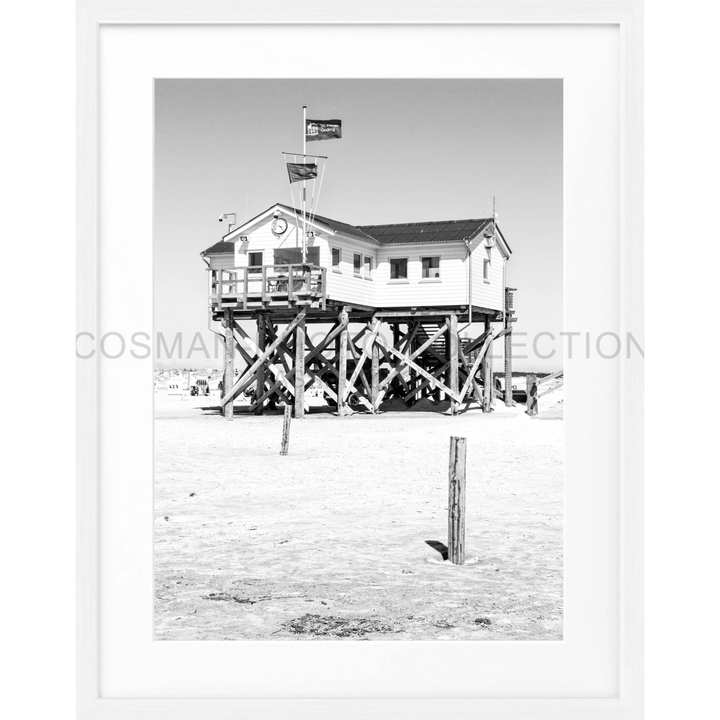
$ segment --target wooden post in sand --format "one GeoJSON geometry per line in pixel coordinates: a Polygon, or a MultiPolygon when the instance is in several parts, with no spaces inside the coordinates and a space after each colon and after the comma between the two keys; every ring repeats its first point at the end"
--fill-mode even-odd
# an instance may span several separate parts
{"type": "Polygon", "coordinates": [[[534,374],[528,374],[526,377],[526,414],[532,417],[538,415],[538,389],[537,376],[534,374]]]}
{"type": "Polygon", "coordinates": [[[466,477],[466,449],[467,439],[462,437],[450,437],[448,516],[448,558],[453,564],[463,565],[465,557],[465,499],[466,477]]]}
{"type": "Polygon", "coordinates": [[[345,392],[347,381],[348,332],[347,326],[348,318],[348,314],[347,307],[343,306],[339,318],[341,325],[345,326],[340,334],[340,338],[338,364],[338,378],[337,389],[338,400],[337,404],[338,414],[341,418],[346,415],[345,392]]]}
{"type": "MultiPolygon", "coordinates": [[[[233,329],[232,309],[225,309],[225,315],[224,319],[225,333],[224,365],[223,386],[223,390],[224,394],[228,394],[233,386],[235,380],[234,373],[234,359],[235,343],[233,329]]],[[[224,408],[224,415],[227,420],[233,420],[233,401],[229,401],[224,408]]]]}
{"type": "Polygon", "coordinates": [[[290,425],[291,423],[292,409],[291,405],[287,404],[284,407],[284,416],[282,437],[281,444],[280,455],[288,456],[289,443],[290,425]]]}

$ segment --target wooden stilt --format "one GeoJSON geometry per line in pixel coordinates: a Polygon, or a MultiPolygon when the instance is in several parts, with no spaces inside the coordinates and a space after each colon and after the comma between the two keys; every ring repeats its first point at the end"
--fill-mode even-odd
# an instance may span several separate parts
{"type": "Polygon", "coordinates": [[[345,393],[347,378],[347,364],[349,333],[347,328],[348,320],[348,314],[347,307],[343,307],[340,313],[339,319],[342,330],[340,334],[340,340],[338,360],[338,414],[341,418],[346,414],[345,393]]]}
{"type": "MultiPolygon", "coordinates": [[[[232,311],[226,308],[224,317],[225,335],[225,345],[224,368],[223,385],[224,393],[227,393],[233,385],[234,381],[234,355],[235,343],[233,329],[233,324],[232,311]]],[[[224,406],[224,415],[227,420],[232,420],[234,411],[233,402],[231,401],[224,406]]]]}
{"type": "MultiPolygon", "coordinates": [[[[481,366],[481,374],[483,386],[483,402],[482,406],[483,412],[490,412],[493,398],[492,354],[492,341],[491,341],[484,355],[481,366]]],[[[485,331],[488,335],[492,332],[491,323],[489,317],[485,315],[485,331]]]]}
{"type": "MultiPolygon", "coordinates": [[[[457,396],[458,392],[459,377],[458,372],[459,350],[459,339],[457,327],[457,315],[453,312],[447,319],[447,323],[450,346],[450,366],[449,370],[450,376],[450,381],[449,385],[452,392],[457,396]]],[[[451,414],[455,415],[458,409],[456,401],[451,397],[451,414]]]]}
{"type": "Polygon", "coordinates": [[[514,403],[512,396],[512,336],[511,338],[512,326],[511,317],[513,313],[513,288],[505,288],[505,328],[507,332],[504,339],[504,384],[505,392],[504,401],[506,406],[512,407],[514,403]]]}
{"type": "Polygon", "coordinates": [[[453,564],[463,565],[465,558],[465,499],[466,477],[466,449],[467,439],[460,437],[450,437],[449,475],[448,518],[448,558],[453,564]]]}
{"type": "MultiPolygon", "coordinates": [[[[371,362],[371,398],[370,398],[373,408],[378,409],[376,404],[379,396],[379,363],[380,347],[372,335],[371,362]]],[[[374,322],[378,325],[380,324],[376,319],[374,322]]]]}
{"type": "Polygon", "coordinates": [[[255,361],[250,367],[246,369],[242,376],[236,380],[230,389],[224,389],[224,394],[220,401],[223,407],[235,398],[255,381],[255,374],[262,363],[267,361],[282,343],[284,343],[293,333],[297,324],[305,319],[305,310],[302,310],[278,336],[271,344],[255,361]]]}
{"type": "MultiPolygon", "coordinates": [[[[257,401],[265,394],[265,372],[266,364],[262,362],[257,371],[257,380],[253,400],[257,405],[254,411],[254,415],[262,415],[264,406],[263,403],[257,401]]],[[[266,321],[266,317],[264,313],[260,313],[257,319],[258,339],[257,343],[260,356],[264,353],[266,346],[267,338],[266,321]]]]}
{"type": "Polygon", "coordinates": [[[295,391],[294,395],[295,399],[295,419],[301,419],[304,417],[305,367],[305,321],[303,318],[297,325],[295,331],[295,391]]]}

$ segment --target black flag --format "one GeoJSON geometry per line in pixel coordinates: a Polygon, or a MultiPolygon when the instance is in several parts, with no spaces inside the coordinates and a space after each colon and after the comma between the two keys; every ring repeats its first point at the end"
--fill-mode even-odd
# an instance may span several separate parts
{"type": "Polygon", "coordinates": [[[290,183],[316,178],[317,176],[317,164],[311,163],[286,163],[289,177],[290,183]]]}
{"type": "Polygon", "coordinates": [[[341,120],[337,119],[329,120],[313,120],[307,119],[305,133],[307,141],[315,141],[342,137],[341,120]]]}

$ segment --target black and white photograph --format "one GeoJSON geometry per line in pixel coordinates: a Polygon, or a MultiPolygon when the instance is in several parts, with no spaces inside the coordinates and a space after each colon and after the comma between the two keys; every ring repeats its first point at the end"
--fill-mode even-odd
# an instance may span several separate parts
{"type": "Polygon", "coordinates": [[[563,330],[563,80],[384,79],[380,80],[157,79],[154,86],[154,329],[158,342],[154,387],[154,634],[156,640],[386,640],[561,641],[563,636],[564,381],[561,353],[549,341],[563,330]]]}
{"type": "Polygon", "coordinates": [[[84,363],[82,435],[97,442],[83,465],[80,511],[82,590],[91,614],[83,619],[83,699],[100,713],[112,707],[104,698],[141,713],[289,716],[297,711],[327,717],[366,717],[371,706],[389,717],[449,714],[551,718],[633,713],[639,699],[642,584],[639,439],[643,359],[638,70],[642,51],[636,5],[571,8],[570,4],[386,3],[379,15],[366,4],[236,5],[109,9],[90,6],[82,24],[88,65],[81,130],[85,177],[79,274],[84,280],[76,354],[84,363]]]}

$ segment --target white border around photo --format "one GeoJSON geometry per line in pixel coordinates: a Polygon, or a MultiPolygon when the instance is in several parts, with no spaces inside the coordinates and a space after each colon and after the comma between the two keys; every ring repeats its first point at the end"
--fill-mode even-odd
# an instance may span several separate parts
{"type": "MultiPolygon", "coordinates": [[[[244,712],[253,717],[433,717],[446,714],[508,718],[639,717],[641,708],[642,578],[641,361],[567,360],[566,555],[566,640],[556,643],[152,643],[152,360],[104,362],[96,358],[78,361],[79,697],[81,716],[224,717],[244,712]],[[437,668],[455,668],[438,683],[437,668]]],[[[158,77],[563,77],[565,90],[565,329],[632,334],[642,346],[642,221],[641,4],[634,2],[340,3],[159,3],[79,3],[78,233],[78,332],[152,332],[152,138],[152,80],[158,77]],[[283,48],[290,33],[324,52],[299,62],[283,48]]]]}

